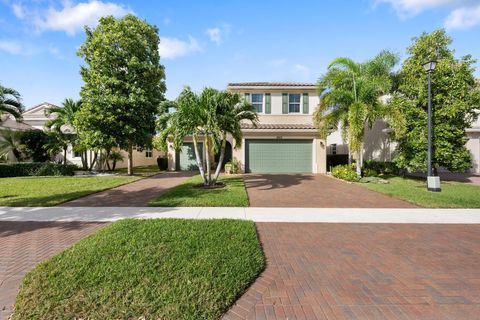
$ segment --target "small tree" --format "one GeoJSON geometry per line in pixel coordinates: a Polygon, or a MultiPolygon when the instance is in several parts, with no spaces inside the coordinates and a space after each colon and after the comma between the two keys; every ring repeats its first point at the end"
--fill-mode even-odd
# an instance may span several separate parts
{"type": "Polygon", "coordinates": [[[78,55],[85,59],[86,66],[82,66],[80,72],[84,82],[80,93],[83,101],[81,109],[76,118],[76,123],[82,143],[89,148],[101,148],[106,149],[113,146],[119,146],[124,149],[128,150],[128,175],[133,174],[133,146],[144,147],[149,145],[155,132],[155,121],[159,104],[163,99],[163,95],[165,91],[164,74],[164,68],[159,62],[158,44],[159,45],[158,29],[132,15],[128,15],[122,18],[117,19],[111,16],[101,18],[97,27],[93,29],[85,27],[87,39],[78,51],[78,55]]]}
{"type": "Polygon", "coordinates": [[[50,137],[50,142],[48,147],[51,154],[56,148],[63,151],[63,163],[67,165],[67,154],[68,146],[76,143],[77,137],[74,133],[68,131],[76,131],[75,126],[75,118],[81,107],[81,100],[76,101],[66,98],[62,104],[62,107],[53,106],[45,110],[45,115],[50,118],[45,124],[45,129],[51,130],[50,137]]]}
{"type": "Polygon", "coordinates": [[[21,133],[20,142],[22,146],[22,152],[29,158],[34,162],[44,162],[50,160],[50,156],[47,151],[45,147],[48,143],[49,139],[48,135],[44,132],[40,130],[28,130],[21,133]]]}
{"type": "Polygon", "coordinates": [[[437,30],[429,34],[425,33],[414,39],[412,44],[407,50],[408,55],[399,74],[399,87],[391,101],[391,108],[400,111],[403,118],[404,128],[398,138],[399,144],[395,160],[400,167],[412,170],[426,170],[427,146],[427,106],[428,102],[427,75],[422,66],[431,59],[437,59],[437,67],[431,75],[432,85],[433,132],[433,157],[432,162],[434,170],[444,167],[451,171],[464,171],[471,167],[470,153],[465,146],[467,139],[465,130],[471,126],[478,116],[477,111],[480,107],[480,90],[475,81],[474,72],[475,61],[469,54],[458,59],[454,57],[454,52],[449,47],[453,40],[442,30],[437,30]]]}
{"type": "Polygon", "coordinates": [[[16,90],[9,88],[4,87],[0,84],[0,125],[2,122],[2,115],[7,114],[12,115],[17,121],[21,120],[24,107],[21,101],[21,96],[16,90]]]}

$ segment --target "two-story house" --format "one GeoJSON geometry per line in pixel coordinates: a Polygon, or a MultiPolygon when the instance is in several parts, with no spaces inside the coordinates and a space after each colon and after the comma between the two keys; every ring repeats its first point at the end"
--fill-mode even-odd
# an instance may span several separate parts
{"type": "MultiPolygon", "coordinates": [[[[281,173],[326,173],[326,150],[325,141],[319,138],[318,131],[314,126],[312,115],[319,102],[319,97],[316,91],[316,85],[308,83],[252,82],[246,83],[229,83],[226,90],[241,93],[247,101],[251,102],[259,117],[259,123],[256,128],[246,123],[242,126],[243,140],[240,148],[232,150],[233,142],[230,137],[226,159],[233,157],[240,161],[242,172],[281,173]]],[[[174,170],[190,170],[196,167],[192,143],[187,141],[184,145],[181,152],[175,152],[171,145],[169,149],[169,169],[174,170]]]]}

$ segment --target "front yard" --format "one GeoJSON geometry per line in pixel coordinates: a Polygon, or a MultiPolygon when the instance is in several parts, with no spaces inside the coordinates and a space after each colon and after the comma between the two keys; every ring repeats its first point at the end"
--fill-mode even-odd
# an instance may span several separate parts
{"type": "Polygon", "coordinates": [[[135,181],[141,179],[141,176],[80,176],[66,177],[63,176],[59,177],[26,177],[4,178],[0,178],[0,206],[52,206],[97,192],[135,181]]]}
{"type": "Polygon", "coordinates": [[[388,177],[389,184],[367,183],[357,183],[361,186],[393,197],[399,198],[423,207],[440,208],[480,208],[480,186],[478,185],[456,182],[442,181],[442,192],[427,192],[425,179],[394,177],[388,177]]]}
{"type": "Polygon", "coordinates": [[[264,258],[253,222],[238,220],[191,220],[161,219],[155,220],[121,220],[108,226],[58,255],[40,264],[24,278],[17,299],[13,319],[39,319],[46,317],[55,319],[218,319],[257,277],[264,267],[264,258]]]}
{"type": "Polygon", "coordinates": [[[169,207],[198,207],[202,206],[213,207],[247,207],[249,204],[248,198],[243,178],[241,175],[229,176],[221,176],[219,180],[227,185],[224,188],[210,189],[195,188],[194,186],[202,182],[200,175],[191,178],[181,185],[173,188],[150,202],[150,206],[169,207]]]}

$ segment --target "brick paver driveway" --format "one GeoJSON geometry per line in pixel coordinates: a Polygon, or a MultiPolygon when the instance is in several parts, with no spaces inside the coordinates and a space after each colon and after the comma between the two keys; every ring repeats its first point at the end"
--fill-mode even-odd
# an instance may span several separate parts
{"type": "Polygon", "coordinates": [[[365,208],[406,208],[415,207],[414,205],[358,186],[319,174],[246,174],[244,177],[251,207],[316,207],[365,208]]]}
{"type": "Polygon", "coordinates": [[[255,282],[224,317],[224,319],[430,319],[480,319],[480,225],[342,224],[258,223],[257,227],[267,260],[267,268],[260,278],[255,282]]]}
{"type": "Polygon", "coordinates": [[[103,223],[83,222],[12,222],[0,221],[0,320],[7,319],[11,312],[20,283],[24,275],[40,262],[53,255],[58,253],[84,237],[92,233],[104,225],[103,223]]]}
{"type": "Polygon", "coordinates": [[[124,185],[100,192],[67,202],[60,205],[66,207],[141,207],[148,206],[149,201],[159,196],[167,190],[180,184],[196,173],[194,172],[180,171],[182,172],[167,172],[159,174],[146,178],[124,185]]]}

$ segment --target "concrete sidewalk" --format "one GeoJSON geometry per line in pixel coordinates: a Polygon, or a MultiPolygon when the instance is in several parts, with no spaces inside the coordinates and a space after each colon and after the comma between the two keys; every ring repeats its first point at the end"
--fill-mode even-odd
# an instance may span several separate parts
{"type": "Polygon", "coordinates": [[[103,222],[114,221],[126,218],[174,218],[197,219],[216,219],[220,218],[252,220],[256,222],[306,222],[329,223],[427,223],[450,224],[480,224],[480,209],[421,209],[403,208],[399,209],[391,208],[376,209],[368,208],[293,208],[219,207],[178,207],[166,208],[144,207],[0,207],[0,221],[96,221],[103,222]]]}

